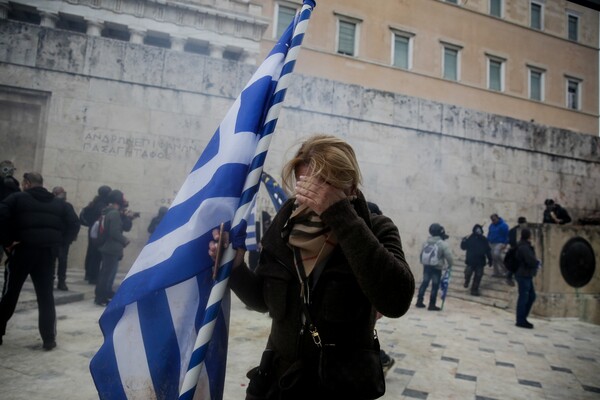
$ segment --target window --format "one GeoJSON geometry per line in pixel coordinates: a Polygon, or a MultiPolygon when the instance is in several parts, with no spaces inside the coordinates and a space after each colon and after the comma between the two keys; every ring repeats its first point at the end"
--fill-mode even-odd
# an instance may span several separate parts
{"type": "Polygon", "coordinates": [[[356,38],[358,35],[358,23],[354,20],[339,17],[338,22],[338,28],[337,53],[350,56],[356,56],[357,52],[357,43],[356,38]]]}
{"type": "Polygon", "coordinates": [[[529,68],[529,97],[531,100],[542,101],[544,100],[544,71],[540,69],[534,68],[529,68]]]}
{"type": "Polygon", "coordinates": [[[459,48],[454,46],[444,45],[443,50],[443,78],[445,79],[457,81],[459,80],[459,48]]]}
{"type": "Polygon", "coordinates": [[[392,53],[393,65],[400,68],[407,69],[412,69],[412,34],[406,33],[393,33],[393,46],[392,53]]]}
{"type": "Polygon", "coordinates": [[[543,8],[542,4],[531,1],[530,6],[530,27],[534,29],[543,30],[543,8]]]}
{"type": "Polygon", "coordinates": [[[567,78],[567,107],[575,110],[579,110],[581,105],[580,100],[581,95],[580,92],[580,87],[581,81],[577,79],[573,78],[567,78]]]}
{"type": "Polygon", "coordinates": [[[104,22],[104,27],[101,32],[101,36],[104,37],[124,41],[129,41],[131,36],[130,32],[128,30],[127,26],[108,22],[104,22]]]}
{"type": "Polygon", "coordinates": [[[58,20],[56,23],[56,28],[76,32],[82,33],[86,33],[87,29],[87,24],[83,17],[70,15],[59,13],[58,16],[58,20]]]}
{"type": "Polygon", "coordinates": [[[489,14],[492,16],[500,18],[502,17],[502,0],[489,0],[489,14]]]}
{"type": "Polygon", "coordinates": [[[292,7],[286,6],[277,3],[276,24],[276,28],[274,31],[274,37],[277,38],[281,37],[284,32],[295,17],[297,9],[292,7]]]}
{"type": "Polygon", "coordinates": [[[454,4],[458,4],[458,0],[446,0],[446,2],[454,4]]]}
{"type": "Polygon", "coordinates": [[[571,14],[568,14],[568,39],[574,41],[578,41],[579,21],[579,17],[575,15],[571,14]]]}
{"type": "Polygon", "coordinates": [[[504,71],[504,60],[498,58],[490,57],[488,59],[488,89],[498,91],[503,91],[504,87],[504,81],[503,77],[504,71]]]}
{"type": "Polygon", "coordinates": [[[160,32],[148,31],[145,36],[143,42],[145,44],[151,46],[163,48],[171,48],[171,42],[170,37],[168,34],[160,32]]]}

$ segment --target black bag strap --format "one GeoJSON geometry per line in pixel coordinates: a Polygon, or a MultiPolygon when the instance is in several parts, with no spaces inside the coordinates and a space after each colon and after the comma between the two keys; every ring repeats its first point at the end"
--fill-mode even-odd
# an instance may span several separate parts
{"type": "MultiPolygon", "coordinates": [[[[302,310],[308,330],[312,337],[313,341],[318,348],[322,348],[322,342],[316,326],[311,318],[308,305],[310,304],[310,287],[302,262],[300,249],[293,247],[294,263],[299,280],[300,286],[300,294],[302,298],[302,310]]],[[[377,352],[380,348],[380,344],[378,338],[377,330],[374,328],[374,347],[377,352]]]]}

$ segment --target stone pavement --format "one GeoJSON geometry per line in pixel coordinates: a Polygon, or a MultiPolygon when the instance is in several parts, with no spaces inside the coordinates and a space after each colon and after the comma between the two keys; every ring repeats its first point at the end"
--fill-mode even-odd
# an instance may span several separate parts
{"type": "MultiPolygon", "coordinates": [[[[408,399],[600,399],[600,327],[571,319],[549,320],[530,318],[536,329],[527,330],[514,327],[514,313],[450,297],[441,313],[413,308],[401,319],[383,319],[378,322],[378,330],[383,348],[396,359],[396,363],[388,373],[385,400],[408,399]]],[[[9,323],[0,352],[0,398],[8,400],[77,400],[98,399],[88,368],[89,361],[103,341],[97,322],[103,308],[93,304],[93,287],[84,283],[81,271],[69,271],[69,292],[56,292],[57,299],[66,303],[57,306],[58,324],[57,348],[49,352],[42,351],[37,326],[37,312],[34,293],[29,282],[25,288],[17,311],[9,323]]],[[[247,382],[245,372],[258,363],[269,327],[268,316],[246,310],[236,297],[232,296],[229,356],[224,400],[242,400],[247,382]]]]}

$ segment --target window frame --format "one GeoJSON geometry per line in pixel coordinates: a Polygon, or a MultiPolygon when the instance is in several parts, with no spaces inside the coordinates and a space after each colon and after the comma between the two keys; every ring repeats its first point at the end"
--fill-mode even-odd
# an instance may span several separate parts
{"type": "Polygon", "coordinates": [[[357,58],[358,57],[359,51],[360,27],[362,20],[345,15],[335,13],[336,17],[336,26],[335,53],[339,55],[357,58]],[[348,54],[340,52],[340,41],[339,43],[340,35],[340,29],[341,25],[340,22],[348,23],[354,25],[354,45],[353,54],[348,54]]]}
{"type": "Polygon", "coordinates": [[[566,75],[565,78],[566,88],[565,92],[566,96],[566,107],[570,110],[580,111],[582,108],[582,84],[583,80],[575,77],[566,75]],[[577,85],[576,102],[575,107],[572,107],[570,101],[570,97],[569,91],[570,83],[574,83],[577,85]]]}
{"type": "Polygon", "coordinates": [[[567,27],[566,31],[567,35],[566,35],[568,40],[575,42],[579,42],[580,38],[580,27],[581,25],[580,20],[580,15],[576,13],[571,11],[567,11],[567,27]],[[577,19],[576,20],[576,36],[573,40],[570,35],[570,24],[571,18],[577,19]]]}
{"type": "Polygon", "coordinates": [[[543,31],[544,29],[544,21],[545,23],[544,14],[544,10],[545,6],[544,2],[537,0],[530,0],[529,11],[529,27],[536,30],[543,31]],[[533,6],[536,5],[540,7],[540,16],[539,20],[540,26],[538,27],[534,27],[533,24],[533,6]]]}
{"type": "Polygon", "coordinates": [[[497,18],[503,18],[504,16],[504,0],[497,0],[499,3],[500,12],[499,15],[496,15],[492,14],[492,3],[494,0],[489,0],[488,3],[488,8],[489,8],[488,12],[490,16],[497,18]]]}
{"type": "Polygon", "coordinates": [[[528,98],[533,101],[544,102],[545,100],[545,92],[546,70],[542,68],[537,67],[530,65],[527,66],[528,76],[528,98]],[[540,76],[540,83],[539,81],[540,87],[540,98],[538,99],[532,97],[532,74],[537,72],[540,76]]]}
{"type": "Polygon", "coordinates": [[[280,8],[282,7],[290,9],[293,9],[296,15],[300,7],[300,6],[296,4],[284,2],[276,2],[275,5],[273,24],[273,31],[272,35],[273,39],[278,39],[284,32],[278,33],[280,14],[280,8]]]}
{"type": "Polygon", "coordinates": [[[507,60],[504,58],[496,56],[490,54],[486,54],[486,60],[487,74],[486,72],[487,80],[486,85],[487,89],[496,92],[505,92],[505,74],[506,64],[507,60]],[[500,89],[491,88],[491,62],[496,62],[500,63],[500,89]]]}
{"type": "Polygon", "coordinates": [[[461,78],[461,54],[463,47],[458,45],[441,41],[442,49],[442,66],[441,75],[443,79],[450,81],[456,82],[460,82],[461,78]],[[456,79],[446,78],[446,49],[456,51],[456,79]]]}
{"type": "Polygon", "coordinates": [[[407,70],[412,70],[413,66],[413,52],[414,40],[415,34],[410,32],[400,30],[392,28],[390,28],[391,33],[392,37],[391,50],[391,65],[396,68],[407,70]],[[407,67],[396,65],[396,37],[400,37],[408,40],[407,57],[407,67]]]}

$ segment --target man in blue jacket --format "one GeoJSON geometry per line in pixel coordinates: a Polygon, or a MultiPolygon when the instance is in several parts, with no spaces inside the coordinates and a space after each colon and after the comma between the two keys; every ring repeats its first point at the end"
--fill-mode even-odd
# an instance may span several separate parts
{"type": "Polygon", "coordinates": [[[505,278],[508,272],[505,267],[503,262],[504,254],[509,242],[509,228],[507,224],[498,214],[494,213],[490,217],[492,223],[489,227],[488,234],[488,238],[492,251],[493,277],[500,277],[505,278]]]}

